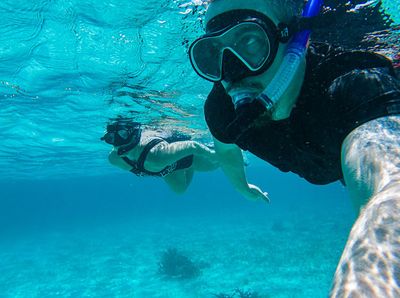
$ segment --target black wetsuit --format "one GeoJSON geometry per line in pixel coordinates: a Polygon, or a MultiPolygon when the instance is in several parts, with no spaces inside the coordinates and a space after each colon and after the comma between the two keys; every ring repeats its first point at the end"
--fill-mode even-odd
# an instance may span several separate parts
{"type": "Polygon", "coordinates": [[[247,150],[285,172],[291,171],[315,184],[326,184],[342,178],[340,158],[342,141],[355,128],[368,121],[382,116],[400,114],[400,82],[395,76],[391,61],[380,55],[368,52],[356,51],[348,51],[319,43],[310,45],[307,55],[307,63],[305,79],[300,94],[288,119],[277,121],[266,121],[261,125],[256,127],[250,124],[266,109],[254,103],[246,112],[247,117],[238,117],[235,111],[230,97],[225,91],[221,84],[215,84],[205,104],[205,117],[209,128],[214,137],[225,143],[236,143],[242,150],[247,150]]]}
{"type": "Polygon", "coordinates": [[[158,172],[153,172],[149,171],[144,168],[144,163],[146,159],[147,155],[151,149],[157,145],[162,142],[166,142],[171,143],[175,141],[161,139],[163,138],[155,138],[148,143],[144,148],[137,161],[133,161],[126,157],[123,157],[123,160],[131,166],[132,166],[131,172],[138,176],[149,176],[164,177],[171,173],[175,171],[189,168],[193,162],[193,155],[190,155],[166,167],[162,170],[158,172]]]}

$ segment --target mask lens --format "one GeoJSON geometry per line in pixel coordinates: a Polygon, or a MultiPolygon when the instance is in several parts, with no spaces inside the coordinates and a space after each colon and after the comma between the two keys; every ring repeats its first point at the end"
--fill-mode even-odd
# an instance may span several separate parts
{"type": "Polygon", "coordinates": [[[115,142],[115,133],[109,132],[107,133],[106,133],[102,139],[107,143],[113,145],[115,142]]]}
{"type": "Polygon", "coordinates": [[[118,130],[117,135],[118,133],[119,137],[125,140],[127,140],[129,135],[128,131],[126,130],[118,130]]]}
{"type": "Polygon", "coordinates": [[[217,81],[221,79],[221,75],[223,48],[222,44],[220,42],[219,37],[208,37],[199,40],[193,44],[191,49],[190,56],[192,63],[196,71],[202,76],[208,79],[213,81],[217,81]]]}
{"type": "Polygon", "coordinates": [[[225,34],[226,38],[227,44],[233,53],[252,71],[257,71],[262,67],[269,57],[271,49],[269,37],[262,27],[255,23],[242,23],[232,28],[225,34]]]}
{"type": "Polygon", "coordinates": [[[117,132],[113,131],[106,133],[106,134],[102,139],[107,143],[116,146],[120,146],[128,142],[129,134],[130,133],[126,130],[118,130],[117,132]]]}

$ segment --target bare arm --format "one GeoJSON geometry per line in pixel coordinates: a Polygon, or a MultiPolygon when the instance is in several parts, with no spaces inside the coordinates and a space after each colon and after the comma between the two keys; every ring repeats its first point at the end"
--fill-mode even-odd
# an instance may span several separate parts
{"type": "Polygon", "coordinates": [[[116,150],[112,150],[109,155],[108,158],[110,163],[115,166],[120,168],[128,171],[133,167],[128,164],[118,155],[116,150]]]}
{"type": "Polygon", "coordinates": [[[192,141],[182,141],[169,144],[165,142],[161,143],[150,151],[147,157],[146,162],[150,167],[154,169],[161,170],[167,166],[173,164],[181,159],[191,155],[199,156],[210,159],[215,159],[215,152],[206,146],[198,142],[192,141]]]}
{"type": "Polygon", "coordinates": [[[269,202],[269,199],[266,193],[256,186],[248,183],[245,172],[244,165],[243,157],[240,148],[235,145],[231,144],[225,144],[214,139],[215,148],[221,167],[225,174],[228,178],[237,191],[247,198],[255,200],[256,199],[261,199],[265,200],[269,202]]]}

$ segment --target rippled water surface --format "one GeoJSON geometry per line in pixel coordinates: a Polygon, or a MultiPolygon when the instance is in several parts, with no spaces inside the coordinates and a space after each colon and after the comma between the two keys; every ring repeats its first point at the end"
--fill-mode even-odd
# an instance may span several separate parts
{"type": "MultiPolygon", "coordinates": [[[[0,177],[28,178],[100,175],[116,171],[109,166],[105,159],[109,148],[99,140],[109,119],[120,116],[133,118],[142,122],[162,127],[174,126],[192,133],[199,138],[209,138],[203,119],[202,108],[205,96],[212,85],[198,78],[191,69],[187,56],[188,43],[196,38],[202,31],[201,19],[207,4],[199,0],[190,2],[166,0],[155,1],[121,0],[96,1],[92,0],[31,0],[6,0],[0,2],[0,141],[0,177]]],[[[348,45],[367,48],[372,48],[395,58],[398,48],[396,27],[399,23],[399,1],[356,1],[350,2],[326,1],[327,5],[336,8],[346,20],[357,21],[366,25],[357,29],[356,38],[347,36],[348,45]]],[[[347,40],[340,29],[334,31],[333,27],[340,27],[340,23],[331,25],[327,31],[315,32],[315,38],[326,40],[347,40]]]]}

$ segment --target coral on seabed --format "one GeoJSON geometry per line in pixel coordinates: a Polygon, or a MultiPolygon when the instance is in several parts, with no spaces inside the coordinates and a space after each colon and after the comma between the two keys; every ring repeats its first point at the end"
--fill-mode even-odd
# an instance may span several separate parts
{"type": "Polygon", "coordinates": [[[169,248],[161,254],[161,259],[159,263],[159,273],[165,276],[172,278],[183,279],[187,279],[196,277],[200,274],[200,270],[198,266],[190,259],[175,248],[169,248]]]}
{"type": "Polygon", "coordinates": [[[213,294],[215,297],[220,298],[232,298],[236,297],[241,298],[261,298],[261,297],[257,292],[241,290],[242,289],[236,289],[232,294],[228,294],[224,293],[213,294]]]}

